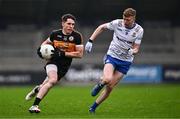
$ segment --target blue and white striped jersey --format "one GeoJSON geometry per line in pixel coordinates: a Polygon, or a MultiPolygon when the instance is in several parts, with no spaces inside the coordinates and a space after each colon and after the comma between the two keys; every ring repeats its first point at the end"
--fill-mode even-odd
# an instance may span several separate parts
{"type": "Polygon", "coordinates": [[[131,48],[134,43],[139,44],[140,44],[143,36],[144,31],[142,27],[136,23],[135,23],[133,28],[129,29],[124,26],[123,19],[116,19],[106,24],[108,29],[114,31],[113,38],[111,42],[108,50],[107,55],[109,55],[113,57],[121,60],[126,61],[132,62],[134,58],[134,55],[132,55],[128,54],[128,49],[131,48]]]}

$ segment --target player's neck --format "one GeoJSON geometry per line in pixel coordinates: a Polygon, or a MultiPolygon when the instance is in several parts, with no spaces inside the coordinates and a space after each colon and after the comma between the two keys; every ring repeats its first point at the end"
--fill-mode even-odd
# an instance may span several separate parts
{"type": "Polygon", "coordinates": [[[62,33],[65,35],[70,35],[71,33],[64,32],[66,31],[62,29],[62,33]]]}
{"type": "Polygon", "coordinates": [[[133,24],[129,26],[125,26],[125,28],[130,29],[134,28],[136,25],[135,21],[133,24]]]}

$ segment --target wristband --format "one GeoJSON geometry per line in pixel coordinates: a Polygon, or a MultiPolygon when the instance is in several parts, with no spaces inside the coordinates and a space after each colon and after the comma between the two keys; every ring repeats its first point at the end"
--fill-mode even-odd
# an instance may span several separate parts
{"type": "Polygon", "coordinates": [[[93,40],[89,39],[89,42],[93,43],[93,40]]]}

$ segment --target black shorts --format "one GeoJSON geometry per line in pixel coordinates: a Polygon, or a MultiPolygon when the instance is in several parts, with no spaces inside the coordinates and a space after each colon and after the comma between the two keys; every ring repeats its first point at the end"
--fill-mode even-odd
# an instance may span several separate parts
{"type": "MultiPolygon", "coordinates": [[[[61,63],[51,61],[49,62],[44,66],[46,67],[46,65],[51,64],[53,64],[57,66],[57,70],[58,70],[57,74],[58,76],[58,80],[59,80],[63,77],[64,77],[67,72],[68,72],[70,65],[65,65],[61,63]]],[[[44,69],[46,70],[46,68],[44,69]]]]}

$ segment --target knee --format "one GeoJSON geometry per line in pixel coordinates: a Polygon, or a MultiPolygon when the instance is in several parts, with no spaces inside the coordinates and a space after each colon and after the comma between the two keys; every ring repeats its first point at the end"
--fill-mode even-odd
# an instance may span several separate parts
{"type": "Polygon", "coordinates": [[[111,90],[118,84],[116,82],[112,81],[107,84],[107,85],[109,88],[109,90],[111,90]]]}
{"type": "Polygon", "coordinates": [[[115,86],[111,83],[109,83],[108,86],[110,91],[112,91],[114,87],[115,86]]]}
{"type": "Polygon", "coordinates": [[[112,79],[113,78],[109,76],[105,76],[103,79],[103,80],[106,84],[110,84],[112,79]]]}
{"type": "Polygon", "coordinates": [[[51,87],[55,85],[56,83],[57,85],[58,80],[56,78],[52,78],[50,79],[49,79],[48,83],[51,87]]]}

